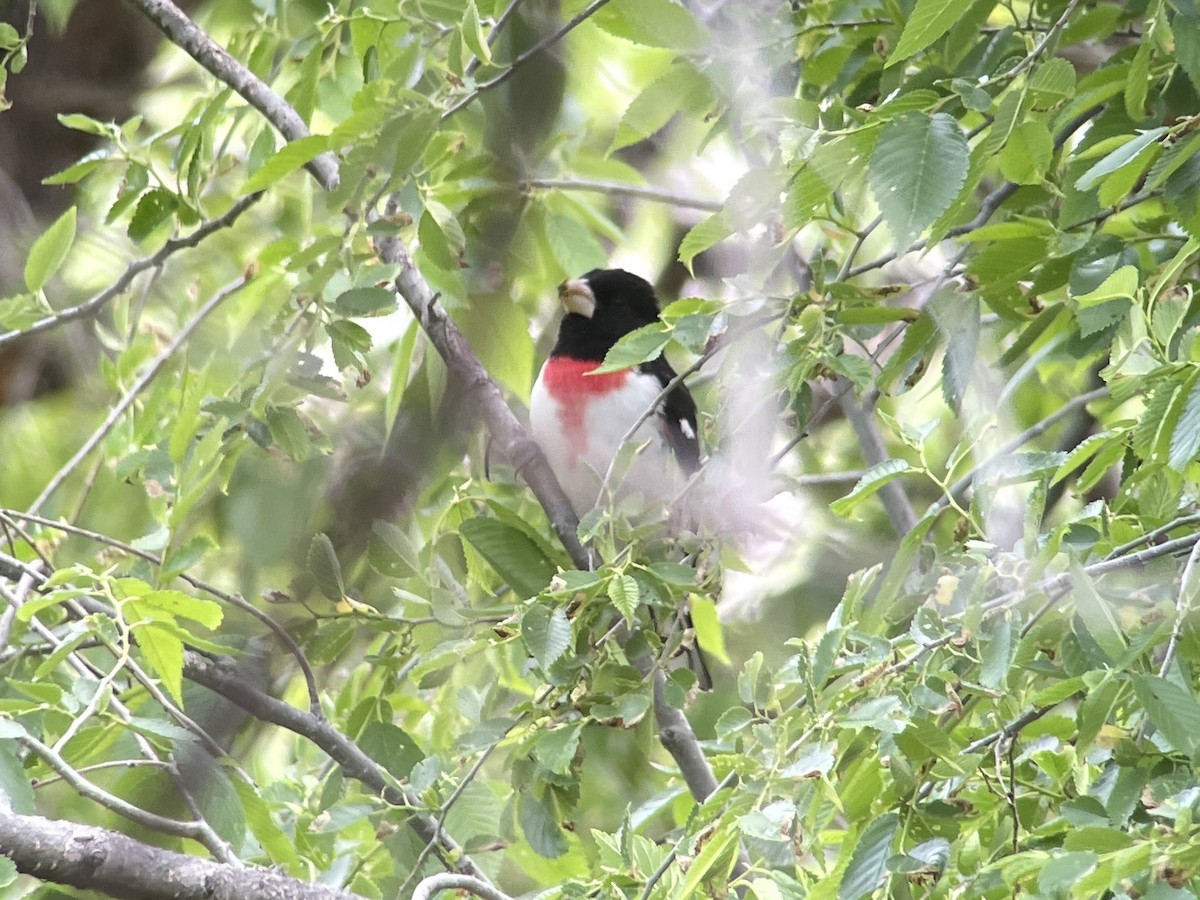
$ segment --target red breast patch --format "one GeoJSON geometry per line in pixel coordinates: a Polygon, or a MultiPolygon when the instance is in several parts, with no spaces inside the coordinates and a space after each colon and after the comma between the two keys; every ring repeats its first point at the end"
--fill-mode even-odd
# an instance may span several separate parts
{"type": "Polygon", "coordinates": [[[543,383],[547,391],[557,404],[559,414],[571,451],[576,459],[586,454],[588,442],[584,424],[586,408],[589,398],[605,394],[618,389],[625,383],[630,370],[594,375],[588,375],[601,364],[592,360],[584,360],[563,356],[553,356],[545,364],[542,374],[543,383]]]}

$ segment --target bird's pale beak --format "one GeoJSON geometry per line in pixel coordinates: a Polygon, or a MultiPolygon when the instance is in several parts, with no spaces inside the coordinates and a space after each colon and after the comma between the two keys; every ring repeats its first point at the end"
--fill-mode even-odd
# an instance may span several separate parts
{"type": "Polygon", "coordinates": [[[594,314],[596,302],[592,289],[585,279],[571,279],[559,284],[558,291],[560,302],[569,313],[574,313],[590,319],[594,314]]]}

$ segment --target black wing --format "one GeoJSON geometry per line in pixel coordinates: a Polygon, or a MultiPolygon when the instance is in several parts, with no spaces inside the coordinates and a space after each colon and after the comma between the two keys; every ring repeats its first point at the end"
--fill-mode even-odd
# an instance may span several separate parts
{"type": "MultiPolygon", "coordinates": [[[[658,414],[664,426],[665,433],[674,455],[682,470],[689,475],[699,469],[699,445],[697,435],[697,407],[687,387],[680,383],[667,394],[658,414]]],[[[676,377],[676,373],[666,359],[660,356],[654,360],[640,365],[639,370],[645,373],[654,375],[664,387],[676,377]]]]}

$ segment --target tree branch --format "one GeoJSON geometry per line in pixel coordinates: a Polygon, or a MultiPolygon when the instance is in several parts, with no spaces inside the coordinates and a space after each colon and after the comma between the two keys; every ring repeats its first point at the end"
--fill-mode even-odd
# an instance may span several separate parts
{"type": "Polygon", "coordinates": [[[165,896],[181,900],[244,900],[249,897],[276,898],[280,900],[356,900],[355,895],[320,885],[301,882],[270,868],[239,868],[150,846],[113,831],[0,810],[0,853],[12,860],[19,872],[49,882],[100,891],[124,900],[160,900],[165,896]]]}
{"type": "Polygon", "coordinates": [[[430,876],[419,882],[412,895],[412,900],[431,900],[437,893],[448,890],[465,891],[488,900],[514,900],[508,895],[503,893],[489,884],[468,876],[457,875],[450,873],[439,873],[430,876]]]}
{"type": "Polygon", "coordinates": [[[396,786],[395,781],[385,776],[380,766],[324,718],[302,710],[259,691],[243,679],[231,661],[211,658],[189,649],[184,657],[184,674],[188,679],[217,693],[260,720],[273,723],[311,741],[340,766],[345,776],[360,782],[373,794],[393,806],[414,810],[407,823],[422,841],[435,843],[440,849],[440,856],[446,866],[491,884],[486,875],[432,816],[418,811],[424,805],[409,788],[396,786]]]}
{"type": "Polygon", "coordinates": [[[399,293],[409,306],[426,335],[448,367],[466,387],[466,395],[478,408],[497,449],[513,466],[530,487],[548,515],[551,525],[576,566],[583,570],[592,569],[593,559],[577,538],[578,520],[570,503],[537,445],[529,436],[508,405],[498,386],[487,372],[454,322],[437,303],[437,297],[418,270],[403,242],[397,237],[387,237],[378,242],[378,253],[381,261],[400,267],[395,282],[399,293]]]}
{"type": "Polygon", "coordinates": [[[0,346],[32,334],[51,330],[72,321],[88,318],[96,314],[115,298],[129,289],[137,275],[159,267],[171,256],[178,251],[195,247],[205,238],[217,231],[230,226],[250,207],[264,196],[260,193],[243,196],[221,216],[205,221],[187,235],[169,240],[154,254],[131,262],[122,274],[107,288],[88,300],[75,306],[60,310],[19,330],[0,333],[0,346]]]}
{"type": "MultiPolygon", "coordinates": [[[[163,32],[170,41],[182,49],[221,82],[231,87],[253,107],[259,111],[285,138],[291,141],[310,135],[309,129],[294,108],[210,37],[174,4],[168,0],[127,0],[163,32]]],[[[330,152],[324,152],[305,165],[324,190],[335,190],[339,183],[339,167],[335,156],[330,152]]]]}

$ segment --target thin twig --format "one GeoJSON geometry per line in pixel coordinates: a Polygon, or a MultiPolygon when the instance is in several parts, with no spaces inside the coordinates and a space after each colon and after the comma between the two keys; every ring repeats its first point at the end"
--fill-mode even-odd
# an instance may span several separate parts
{"type": "Polygon", "coordinates": [[[215,294],[184,327],[171,343],[158,355],[112,409],[101,424],[76,453],[54,476],[31,505],[27,512],[36,513],[62,485],[70,475],[108,434],[137,397],[151,382],[209,314],[222,303],[249,283],[250,276],[245,275],[215,294]]]}
{"type": "MultiPolygon", "coordinates": [[[[493,48],[504,27],[520,5],[524,0],[513,0],[495,21],[486,38],[486,43],[489,48],[493,48]]],[[[465,67],[464,71],[467,76],[472,76],[482,63],[482,59],[474,55],[465,67]]]]}
{"type": "Polygon", "coordinates": [[[1030,53],[1001,76],[1001,80],[1011,80],[1037,61],[1046,50],[1050,43],[1065,26],[1081,0],[1070,0],[1061,16],[1046,33],[1030,53]]]}
{"type": "Polygon", "coordinates": [[[611,0],[594,0],[590,4],[557,31],[538,42],[511,62],[507,68],[495,77],[476,86],[474,90],[443,112],[440,120],[444,121],[472,103],[484,92],[505,82],[515,74],[519,66],[534,56],[556,43],[576,27],[609,2],[611,0]]]}
{"type": "MultiPolygon", "coordinates": [[[[260,622],[270,630],[293,656],[305,680],[309,699],[310,710],[314,715],[323,716],[314,672],[303,651],[288,632],[269,615],[247,601],[239,595],[226,592],[207,582],[185,572],[181,572],[176,576],[196,589],[201,590],[246,613],[260,622]]],[[[161,568],[163,561],[161,557],[101,533],[68,523],[9,509],[0,509],[0,517],[7,516],[79,536],[113,547],[161,568]]]]}
{"type": "Polygon", "coordinates": [[[95,296],[75,306],[60,310],[19,330],[0,333],[0,347],[10,342],[32,334],[51,330],[72,321],[92,317],[118,296],[127,291],[138,274],[158,268],[171,256],[180,250],[193,248],[212,233],[232,225],[240,215],[257,202],[264,195],[260,193],[248,195],[239,199],[222,215],[204,222],[186,236],[170,239],[155,253],[130,263],[122,273],[113,283],[95,296]]]}
{"type": "Polygon", "coordinates": [[[105,791],[83,778],[54,750],[29,734],[25,734],[16,738],[17,742],[26,747],[40,758],[80,795],[120,815],[134,823],[161,833],[201,841],[205,840],[204,830],[198,822],[183,822],[155,814],[132,804],[122,798],[105,791]]]}
{"type": "Polygon", "coordinates": [[[1175,617],[1170,637],[1159,668],[1159,676],[1165,678],[1171,666],[1175,652],[1182,634],[1184,620],[1191,607],[1190,597],[1193,592],[1192,582],[1200,552],[1200,542],[1196,542],[1189,554],[1181,579],[1180,589],[1177,595],[1175,617]]]}
{"type": "MultiPolygon", "coordinates": [[[[170,0],[128,0],[159,28],[166,36],[221,82],[231,87],[248,103],[256,109],[290,142],[310,135],[309,129],[294,108],[216,42],[170,0]]],[[[338,186],[340,177],[337,159],[331,152],[324,152],[306,164],[308,170],[325,190],[332,191],[338,186]]]]}
{"type": "Polygon", "coordinates": [[[996,460],[1004,458],[1030,441],[1037,438],[1064,418],[1086,405],[1109,396],[1109,388],[1101,387],[1071,399],[1045,418],[1014,437],[999,448],[982,463],[978,465],[957,481],[936,501],[932,504],[931,509],[939,511],[944,509],[953,501],[961,501],[962,496],[983,469],[996,460]]]}
{"type": "Polygon", "coordinates": [[[601,193],[606,195],[632,197],[666,205],[710,212],[718,212],[725,207],[722,201],[703,199],[615,181],[553,178],[530,178],[522,183],[527,188],[601,193]]]}

